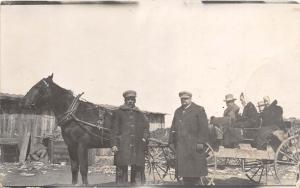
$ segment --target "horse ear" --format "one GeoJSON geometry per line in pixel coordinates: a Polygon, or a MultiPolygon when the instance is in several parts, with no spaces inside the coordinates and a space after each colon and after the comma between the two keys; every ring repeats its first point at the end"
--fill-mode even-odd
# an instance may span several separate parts
{"type": "Polygon", "coordinates": [[[49,77],[48,75],[48,79],[53,80],[53,72],[49,77]]]}

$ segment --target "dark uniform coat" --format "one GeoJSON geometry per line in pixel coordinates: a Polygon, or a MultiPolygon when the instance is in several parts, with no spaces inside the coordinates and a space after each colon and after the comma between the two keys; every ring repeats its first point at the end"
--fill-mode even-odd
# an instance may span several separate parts
{"type": "Polygon", "coordinates": [[[177,161],[176,170],[177,175],[183,177],[198,177],[207,175],[207,164],[206,157],[204,152],[198,153],[196,150],[196,144],[203,144],[208,142],[208,137],[209,133],[208,128],[208,122],[206,113],[203,107],[199,106],[193,103],[187,108],[179,107],[175,112],[170,131],[171,131],[169,141],[170,144],[175,144],[176,150],[176,157],[177,161]]]}
{"type": "Polygon", "coordinates": [[[112,146],[118,146],[118,152],[116,152],[115,157],[114,163],[118,166],[135,165],[139,166],[144,167],[145,163],[145,154],[146,146],[149,135],[149,124],[146,118],[142,112],[137,108],[130,108],[124,105],[115,111],[114,111],[112,123],[113,137],[111,142],[112,146]],[[145,138],[146,142],[141,139],[145,138]]]}
{"type": "Polygon", "coordinates": [[[262,113],[261,112],[262,122],[262,127],[257,136],[256,140],[258,149],[266,149],[266,143],[267,145],[270,141],[270,138],[273,136],[272,133],[277,130],[283,129],[283,124],[284,126],[283,119],[283,112],[282,107],[278,106],[277,104],[277,100],[274,100],[269,106],[265,107],[262,113]]]}
{"type": "Polygon", "coordinates": [[[277,104],[277,100],[274,100],[269,106],[265,107],[265,108],[261,114],[262,118],[262,127],[272,126],[273,125],[278,125],[276,126],[281,127],[283,124],[283,111],[282,107],[278,106],[277,104]]]}
{"type": "Polygon", "coordinates": [[[242,115],[238,120],[236,124],[235,123],[235,127],[250,128],[254,128],[259,126],[259,115],[256,108],[252,102],[248,102],[246,106],[244,107],[242,115]]]}

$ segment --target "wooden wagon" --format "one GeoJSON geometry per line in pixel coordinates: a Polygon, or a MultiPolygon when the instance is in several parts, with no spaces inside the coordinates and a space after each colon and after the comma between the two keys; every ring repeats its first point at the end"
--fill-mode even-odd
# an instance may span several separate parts
{"type": "MultiPolygon", "coordinates": [[[[277,184],[295,184],[299,178],[300,160],[300,136],[299,131],[293,132],[289,131],[283,135],[288,135],[281,143],[275,152],[269,145],[266,150],[260,150],[251,146],[251,142],[254,138],[248,138],[246,132],[255,131],[255,129],[242,129],[245,141],[235,148],[224,148],[222,145],[217,147],[211,147],[210,143],[206,143],[206,153],[208,164],[208,175],[205,177],[200,177],[200,183],[206,185],[214,185],[214,177],[216,176],[217,170],[222,170],[222,167],[232,167],[239,168],[244,175],[253,182],[259,184],[267,184],[271,182],[277,184]]],[[[153,182],[157,183],[165,181],[172,181],[174,180],[181,181],[181,178],[176,175],[175,168],[175,148],[170,148],[168,144],[155,139],[150,139],[150,142],[148,146],[148,153],[146,163],[147,172],[153,182]]]]}

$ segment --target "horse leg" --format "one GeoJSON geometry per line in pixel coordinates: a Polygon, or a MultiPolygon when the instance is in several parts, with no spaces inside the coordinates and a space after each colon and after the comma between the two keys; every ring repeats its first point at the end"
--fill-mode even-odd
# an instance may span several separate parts
{"type": "Polygon", "coordinates": [[[77,152],[78,154],[79,159],[80,173],[82,177],[82,183],[85,185],[89,184],[88,183],[87,175],[88,171],[88,150],[86,146],[82,144],[79,144],[77,152]]]}
{"type": "Polygon", "coordinates": [[[74,147],[68,146],[68,148],[71,164],[72,180],[72,185],[77,184],[78,180],[79,163],[77,153],[77,147],[74,147]]]}

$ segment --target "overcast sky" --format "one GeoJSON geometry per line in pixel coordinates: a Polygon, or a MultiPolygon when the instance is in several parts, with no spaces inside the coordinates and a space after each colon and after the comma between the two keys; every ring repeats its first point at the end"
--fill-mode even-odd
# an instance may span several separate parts
{"type": "Polygon", "coordinates": [[[213,115],[218,116],[222,115],[225,105],[223,101],[225,95],[232,92],[237,98],[242,91],[256,104],[263,96],[268,95],[273,99],[278,99],[279,103],[283,108],[285,117],[295,116],[300,118],[300,88],[299,84],[300,76],[300,5],[265,4],[215,5],[204,5],[194,0],[162,0],[150,1],[146,0],[135,6],[109,6],[99,5],[71,6],[1,6],[1,92],[19,94],[24,94],[40,79],[54,73],[54,81],[59,85],[76,93],[84,91],[84,98],[94,103],[103,104],[119,105],[123,103],[122,92],[128,89],[134,89],[138,92],[137,105],[144,110],[164,112],[170,114],[167,119],[172,118],[174,110],[180,105],[178,92],[182,90],[190,90],[193,94],[193,100],[200,105],[204,106],[209,117],[213,115]]]}

